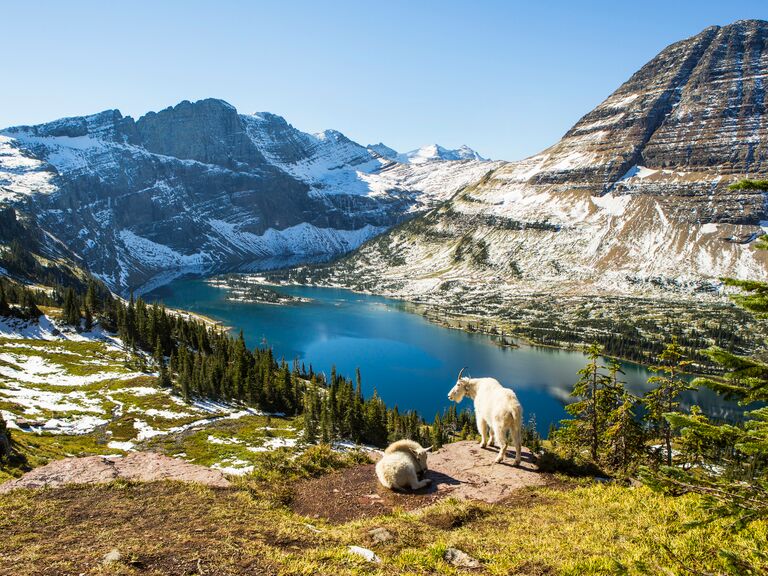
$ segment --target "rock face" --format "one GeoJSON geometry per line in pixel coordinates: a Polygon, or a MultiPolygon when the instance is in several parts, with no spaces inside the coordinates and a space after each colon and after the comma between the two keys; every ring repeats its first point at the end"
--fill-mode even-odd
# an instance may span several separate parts
{"type": "Polygon", "coordinates": [[[531,293],[606,294],[656,294],[670,290],[689,295],[719,290],[721,276],[768,279],[765,254],[755,251],[749,243],[764,231],[766,192],[731,190],[727,186],[742,178],[764,178],[768,173],[768,117],[765,113],[764,81],[768,74],[768,22],[742,21],[723,27],[711,27],[693,37],[669,46],[572,127],[558,143],[529,159],[503,165],[460,192],[446,204],[372,242],[331,272],[335,281],[355,286],[357,278],[379,278],[364,288],[435,302],[453,297],[488,302],[531,293]]]}
{"type": "Polygon", "coordinates": [[[382,156],[331,130],[311,136],[294,128],[281,117],[267,113],[243,115],[225,101],[210,99],[193,103],[187,102],[134,120],[115,110],[33,126],[20,126],[0,131],[0,203],[12,203],[19,210],[35,215],[40,226],[80,256],[89,269],[121,292],[142,284],[156,274],[181,269],[202,270],[269,258],[304,260],[347,252],[394,224],[436,204],[492,167],[480,161],[434,162],[423,166],[409,165],[382,156]]]}
{"type": "Polygon", "coordinates": [[[143,481],[173,480],[194,482],[216,487],[228,487],[229,482],[220,471],[192,464],[181,460],[150,452],[135,452],[118,458],[95,456],[57,460],[29,472],[20,478],[6,482],[0,486],[0,493],[19,488],[59,487],[68,484],[105,483],[118,479],[143,481]]]}

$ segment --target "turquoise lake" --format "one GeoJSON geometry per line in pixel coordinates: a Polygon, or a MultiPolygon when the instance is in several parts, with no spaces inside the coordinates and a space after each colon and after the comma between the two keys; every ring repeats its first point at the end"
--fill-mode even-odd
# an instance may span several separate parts
{"type": "MultiPolygon", "coordinates": [[[[356,367],[361,369],[364,393],[368,396],[375,389],[389,406],[397,405],[401,411],[415,409],[429,421],[450,405],[447,395],[461,367],[467,365],[472,376],[493,376],[516,392],[524,408],[526,421],[535,413],[539,431],[545,435],[550,425],[566,416],[564,408],[578,371],[587,361],[581,352],[560,350],[522,345],[518,348],[500,347],[489,336],[448,329],[429,322],[419,315],[407,311],[401,302],[381,297],[359,294],[339,289],[297,286],[274,288],[281,293],[311,299],[307,302],[283,305],[230,301],[227,289],[209,285],[204,279],[185,277],[156,289],[144,296],[147,301],[162,301],[168,306],[182,308],[209,316],[243,332],[249,347],[270,345],[277,357],[291,361],[298,358],[317,372],[329,373],[334,364],[340,374],[353,378],[356,367]]],[[[730,411],[709,391],[688,393],[684,404],[697,403],[708,412],[723,416],[730,411]]],[[[624,363],[625,380],[633,391],[642,392],[651,373],[642,366],[624,363]]],[[[471,406],[465,399],[460,408],[471,406]]]]}

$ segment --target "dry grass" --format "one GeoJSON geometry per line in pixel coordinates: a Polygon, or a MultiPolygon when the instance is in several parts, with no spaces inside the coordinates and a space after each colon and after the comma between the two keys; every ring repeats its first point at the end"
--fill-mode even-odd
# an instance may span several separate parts
{"type": "Polygon", "coordinates": [[[671,499],[646,490],[607,485],[578,486],[568,490],[547,488],[523,490],[507,503],[492,505],[445,500],[420,512],[402,512],[336,525],[298,516],[243,484],[233,489],[213,489],[177,483],[162,482],[146,484],[122,483],[31,492],[19,491],[0,497],[0,574],[27,575],[107,574],[157,575],[162,574],[335,574],[456,574],[461,572],[441,559],[446,547],[459,547],[482,562],[481,574],[600,574],[685,573],[684,566],[722,574],[724,563],[717,549],[741,550],[765,571],[768,565],[754,550],[768,546],[768,525],[757,522],[740,535],[732,535],[720,524],[686,528],[685,523],[701,518],[692,498],[671,499]],[[373,565],[349,553],[348,545],[372,546],[383,561],[373,565]],[[381,525],[393,534],[391,541],[373,546],[367,531],[381,525]],[[109,565],[102,564],[102,557],[113,548],[119,548],[123,561],[109,565]]]}

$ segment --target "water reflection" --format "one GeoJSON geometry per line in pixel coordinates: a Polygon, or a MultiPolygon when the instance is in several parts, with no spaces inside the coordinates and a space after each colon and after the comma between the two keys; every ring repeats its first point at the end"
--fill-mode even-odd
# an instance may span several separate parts
{"type": "MultiPolygon", "coordinates": [[[[337,289],[293,286],[278,289],[283,293],[310,301],[286,305],[233,301],[225,288],[210,285],[204,279],[186,277],[148,293],[147,300],[160,299],[170,306],[183,308],[215,318],[236,330],[242,329],[248,345],[252,347],[268,342],[278,356],[290,360],[297,358],[317,371],[328,374],[334,364],[339,373],[352,377],[356,368],[360,367],[365,395],[372,395],[374,388],[389,405],[397,405],[402,410],[417,410],[428,419],[451,405],[445,394],[453,386],[459,369],[466,365],[473,376],[494,376],[517,392],[528,417],[535,412],[540,431],[545,434],[550,424],[565,417],[564,405],[570,401],[570,391],[587,359],[581,352],[524,346],[518,348],[500,347],[488,336],[443,328],[405,310],[401,302],[337,289]]],[[[722,402],[717,395],[707,389],[685,393],[683,405],[699,404],[707,413],[720,418],[733,418],[741,411],[735,404],[722,402]]],[[[634,393],[641,394],[648,389],[647,380],[651,373],[642,366],[623,362],[624,378],[634,393]]],[[[461,406],[470,406],[466,399],[461,406]]]]}

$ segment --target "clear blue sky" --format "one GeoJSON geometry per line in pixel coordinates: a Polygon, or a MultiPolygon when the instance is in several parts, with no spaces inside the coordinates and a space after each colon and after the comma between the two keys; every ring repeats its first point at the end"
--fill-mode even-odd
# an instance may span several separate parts
{"type": "Polygon", "coordinates": [[[402,152],[433,141],[452,148],[465,143],[487,156],[512,160],[525,157],[555,142],[582,115],[590,110],[667,44],[695,34],[707,26],[748,18],[768,19],[768,2],[728,0],[608,2],[454,0],[304,1],[76,1],[1,1],[3,58],[0,67],[0,126],[35,123],[114,108],[134,117],[183,101],[215,96],[227,100],[242,112],[269,111],[282,115],[297,128],[312,132],[334,127],[362,144],[382,141],[402,152]]]}

